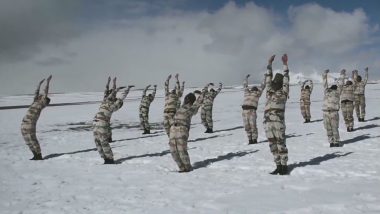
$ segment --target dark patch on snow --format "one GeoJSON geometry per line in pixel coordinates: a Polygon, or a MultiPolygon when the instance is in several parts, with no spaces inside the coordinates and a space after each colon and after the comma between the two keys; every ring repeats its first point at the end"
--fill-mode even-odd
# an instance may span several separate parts
{"type": "Polygon", "coordinates": [[[95,148],[91,149],[88,149],[71,152],[65,153],[56,153],[50,154],[44,157],[45,161],[47,159],[55,158],[63,155],[68,155],[87,152],[93,151],[97,151],[97,149],[95,148]]]}
{"type": "Polygon", "coordinates": [[[233,134],[229,134],[227,135],[214,135],[209,137],[197,138],[192,140],[188,140],[188,142],[196,142],[203,141],[208,139],[212,139],[214,138],[228,136],[232,135],[233,134]]]}
{"type": "Polygon", "coordinates": [[[221,155],[215,158],[212,158],[197,162],[196,161],[193,165],[193,169],[205,168],[206,167],[216,162],[222,161],[225,160],[230,160],[236,157],[242,157],[246,155],[258,152],[260,150],[249,150],[251,151],[247,151],[231,152],[224,155],[221,155]]]}
{"type": "Polygon", "coordinates": [[[298,167],[303,167],[311,165],[320,165],[320,163],[336,158],[338,158],[346,156],[351,154],[354,152],[348,152],[343,154],[340,152],[336,152],[328,154],[327,154],[323,156],[316,157],[308,161],[295,163],[293,164],[288,165],[288,171],[290,175],[291,171],[298,167]]]}
{"type": "Polygon", "coordinates": [[[370,134],[362,134],[364,135],[357,136],[351,139],[346,140],[341,142],[341,143],[345,144],[349,144],[361,141],[367,139],[371,138],[372,137],[368,135],[370,134]]]}
{"type": "Polygon", "coordinates": [[[370,124],[368,125],[356,128],[355,131],[358,130],[369,129],[373,128],[380,127],[380,125],[376,124],[370,124]]]}
{"type": "Polygon", "coordinates": [[[230,128],[218,130],[215,130],[214,133],[226,131],[230,131],[238,129],[242,129],[244,127],[242,126],[238,126],[236,127],[230,128]]]}

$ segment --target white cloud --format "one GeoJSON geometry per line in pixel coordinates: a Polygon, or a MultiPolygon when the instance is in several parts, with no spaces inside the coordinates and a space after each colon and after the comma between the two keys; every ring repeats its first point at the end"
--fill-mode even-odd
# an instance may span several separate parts
{"type": "MultiPolygon", "coordinates": [[[[187,80],[189,86],[201,86],[209,81],[216,82],[221,81],[227,84],[240,84],[246,73],[251,73],[256,82],[261,81],[268,57],[273,54],[278,54],[274,66],[281,69],[280,55],[286,52],[289,56],[289,65],[292,72],[312,77],[316,71],[322,71],[327,68],[333,71],[344,67],[348,69],[369,67],[373,70],[380,69],[378,51],[370,49],[368,45],[379,46],[379,41],[375,40],[376,26],[371,26],[364,11],[360,9],[350,12],[338,12],[313,4],[309,4],[289,9],[288,16],[283,16],[265,8],[250,3],[239,7],[231,1],[219,10],[212,12],[201,11],[195,12],[168,11],[159,15],[120,19],[105,22],[80,37],[74,39],[64,46],[45,48],[43,52],[35,56],[44,63],[44,58],[62,62],[54,66],[41,66],[30,61],[20,62],[9,67],[3,66],[3,70],[14,70],[13,74],[6,79],[21,79],[37,81],[41,77],[35,74],[53,73],[55,80],[52,89],[58,91],[87,91],[102,90],[104,81],[108,75],[118,76],[120,81],[128,85],[132,83],[142,87],[153,82],[161,86],[169,73],[181,73],[181,79],[187,80]],[[83,84],[80,79],[91,80],[83,84]],[[72,53],[68,58],[67,53],[72,53]]],[[[4,91],[13,86],[1,78],[4,91]]],[[[34,84],[28,88],[16,89],[27,93],[34,89],[34,84]]],[[[143,10],[140,5],[139,10],[143,10]]]]}

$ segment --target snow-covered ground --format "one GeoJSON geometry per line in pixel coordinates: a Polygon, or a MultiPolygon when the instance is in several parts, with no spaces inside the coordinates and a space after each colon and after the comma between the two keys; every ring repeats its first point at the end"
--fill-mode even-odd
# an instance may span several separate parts
{"type": "MultiPolygon", "coordinates": [[[[190,135],[189,152],[195,170],[189,173],[176,173],[177,168],[169,152],[168,139],[162,128],[163,95],[161,90],[151,107],[150,119],[153,129],[153,135],[142,135],[138,127],[138,110],[140,91],[133,91],[121,109],[113,115],[113,151],[120,164],[114,165],[103,165],[103,161],[95,149],[91,128],[91,120],[97,111],[99,104],[76,105],[48,107],[44,110],[38,123],[37,133],[45,159],[41,161],[30,161],[31,155],[20,134],[20,123],[27,109],[0,110],[1,133],[0,138],[0,213],[140,213],[323,213],[380,213],[380,164],[379,160],[380,148],[380,84],[367,85],[367,122],[358,123],[355,116],[355,131],[347,134],[342,118],[340,122],[341,138],[345,145],[340,148],[329,148],[322,120],[322,85],[316,85],[312,97],[312,123],[304,124],[299,108],[299,86],[292,86],[286,111],[287,141],[289,152],[289,164],[291,171],[290,176],[278,176],[268,174],[274,169],[274,164],[263,129],[262,122],[264,97],[261,98],[258,113],[259,145],[247,145],[246,135],[242,127],[241,108],[243,93],[240,89],[226,89],[216,98],[214,108],[215,134],[205,134],[198,114],[193,119],[193,124],[190,135]]],[[[100,100],[102,93],[52,94],[52,103],[82,102],[100,100]]],[[[0,106],[30,104],[32,96],[0,97],[0,106]]]]}

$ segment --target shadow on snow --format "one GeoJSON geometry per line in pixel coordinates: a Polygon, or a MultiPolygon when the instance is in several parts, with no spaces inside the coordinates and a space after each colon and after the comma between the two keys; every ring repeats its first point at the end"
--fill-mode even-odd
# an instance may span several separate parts
{"type": "Polygon", "coordinates": [[[222,161],[225,160],[230,160],[236,157],[242,157],[246,155],[258,152],[260,150],[250,150],[252,151],[247,151],[231,152],[224,155],[221,155],[215,158],[212,158],[197,162],[196,161],[193,165],[193,169],[205,168],[206,167],[216,162],[222,161]]]}
{"type": "Polygon", "coordinates": [[[338,158],[346,156],[351,154],[354,152],[348,152],[343,154],[340,152],[336,152],[328,154],[327,154],[323,156],[316,157],[308,161],[302,162],[297,163],[288,165],[289,175],[291,171],[298,167],[304,167],[310,165],[320,165],[320,163],[336,158],[338,158]]]}

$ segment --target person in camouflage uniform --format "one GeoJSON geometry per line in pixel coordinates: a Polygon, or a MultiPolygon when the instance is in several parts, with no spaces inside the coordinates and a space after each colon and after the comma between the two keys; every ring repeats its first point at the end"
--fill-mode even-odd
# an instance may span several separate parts
{"type": "Polygon", "coordinates": [[[149,111],[150,105],[153,101],[155,97],[156,93],[157,85],[154,85],[154,89],[152,94],[150,94],[146,95],[147,90],[149,89],[151,85],[149,85],[144,89],[143,93],[142,98],[139,109],[139,113],[141,126],[144,131],[143,134],[150,134],[149,115],[149,111]]]}
{"type": "Polygon", "coordinates": [[[188,141],[191,122],[192,117],[196,114],[204,99],[205,91],[197,99],[194,93],[190,93],[185,96],[183,105],[178,109],[175,115],[170,122],[171,125],[170,130],[169,142],[170,150],[172,156],[179,168],[179,172],[188,172],[193,170],[187,150],[187,141],[188,141]]]}
{"type": "Polygon", "coordinates": [[[346,71],[342,69],[341,74],[340,81],[345,82],[345,83],[342,87],[341,98],[340,96],[341,104],[341,108],[346,127],[348,132],[352,132],[353,131],[354,121],[353,115],[354,109],[354,86],[352,81],[350,80],[346,80],[346,71]]]}
{"type": "Polygon", "coordinates": [[[170,121],[174,116],[176,112],[179,98],[180,96],[180,83],[178,78],[178,74],[177,73],[175,77],[176,79],[176,86],[173,90],[169,91],[169,82],[171,78],[171,75],[169,75],[165,82],[165,97],[164,116],[164,120],[163,124],[166,132],[169,137],[170,133],[170,121]]]}
{"type": "Polygon", "coordinates": [[[247,133],[249,143],[247,144],[256,144],[257,142],[258,134],[256,120],[257,120],[257,116],[256,112],[258,105],[259,98],[260,98],[265,88],[265,77],[264,80],[259,87],[255,86],[254,86],[250,88],[248,86],[248,79],[251,75],[247,75],[245,79],[243,84],[244,90],[244,99],[242,107],[243,111],[242,112],[243,121],[246,133],[247,133]]]}
{"type": "Polygon", "coordinates": [[[213,133],[213,121],[212,116],[213,104],[214,100],[216,97],[220,92],[222,88],[222,83],[219,83],[219,88],[216,90],[215,91],[212,87],[209,91],[208,89],[209,87],[215,85],[212,83],[210,83],[204,87],[203,91],[205,95],[204,94],[204,99],[203,104],[201,110],[201,119],[202,123],[206,129],[205,133],[213,133]]]}
{"type": "Polygon", "coordinates": [[[267,88],[266,95],[267,101],[265,106],[264,115],[264,122],[265,132],[269,142],[269,146],[272,153],[274,157],[274,161],[276,165],[276,169],[270,174],[275,174],[286,175],[288,172],[287,164],[288,158],[288,150],[286,146],[285,131],[286,128],[285,123],[285,108],[289,93],[289,79],[288,58],[286,54],[282,55],[282,60],[284,67],[283,74],[277,73],[273,79],[272,66],[272,62],[274,61],[275,55],[270,58],[268,62],[266,78],[266,84],[267,88]]]}
{"type": "Polygon", "coordinates": [[[43,160],[41,150],[36,134],[36,126],[42,110],[50,103],[50,99],[48,96],[49,86],[52,75],[50,75],[47,79],[46,85],[44,90],[44,94],[40,94],[40,88],[45,79],[41,80],[38,85],[34,98],[33,102],[29,108],[21,123],[21,132],[24,139],[27,145],[33,154],[33,158],[30,160],[43,160]]]}
{"type": "Polygon", "coordinates": [[[343,146],[340,144],[339,127],[339,118],[340,100],[340,96],[342,91],[343,81],[338,81],[338,83],[334,83],[328,88],[328,82],[327,77],[330,70],[325,70],[323,75],[324,97],[322,111],[323,109],[323,116],[324,126],[327,132],[328,140],[330,144],[330,147],[338,147],[343,146]]]}
{"type": "Polygon", "coordinates": [[[114,83],[112,91],[101,104],[98,112],[95,116],[93,123],[93,134],[95,139],[95,143],[98,151],[100,155],[104,160],[104,164],[115,164],[112,151],[108,140],[110,134],[108,133],[111,131],[110,124],[111,118],[113,113],[120,109],[123,105],[123,101],[127,96],[130,89],[135,86],[130,86],[125,90],[123,92],[120,97],[116,97],[118,91],[126,87],[120,87],[116,88],[116,78],[114,78],[114,83]]]}
{"type": "Polygon", "coordinates": [[[301,112],[302,115],[305,120],[304,124],[305,123],[309,123],[311,118],[310,107],[311,101],[310,103],[310,98],[313,88],[313,84],[312,80],[305,80],[302,85],[301,88],[300,106],[301,112]]]}
{"type": "Polygon", "coordinates": [[[354,85],[354,104],[357,117],[359,122],[364,122],[365,114],[365,109],[366,105],[365,100],[365,87],[367,83],[368,79],[368,68],[369,67],[365,68],[365,77],[364,79],[359,75],[357,70],[352,71],[352,77],[354,85]]]}

